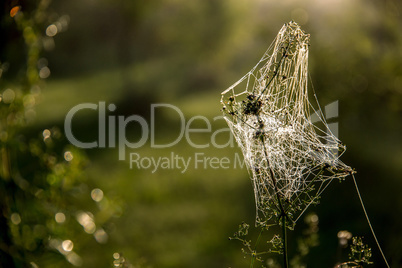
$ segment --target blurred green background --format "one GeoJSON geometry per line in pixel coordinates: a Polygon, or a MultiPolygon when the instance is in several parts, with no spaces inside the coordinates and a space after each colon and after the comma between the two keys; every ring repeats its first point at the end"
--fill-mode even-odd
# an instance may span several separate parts
{"type": "MultiPolygon", "coordinates": [[[[294,19],[311,37],[309,68],[312,83],[322,106],[339,100],[339,117],[332,121],[339,123],[339,137],[348,148],[341,160],[357,170],[357,178],[363,198],[380,242],[392,267],[402,267],[402,175],[402,9],[399,1],[349,0],[270,1],[266,0],[142,1],[117,0],[45,1],[21,1],[3,1],[1,13],[1,68],[0,92],[5,99],[9,87],[16,95],[35,94],[35,119],[25,114],[29,122],[8,135],[7,141],[12,136],[32,150],[51,156],[62,165],[51,165],[52,172],[71,168],[71,186],[67,187],[65,172],[60,185],[49,176],[42,182],[44,164],[34,164],[27,158],[16,157],[18,176],[4,177],[2,208],[8,227],[2,226],[2,247],[7,248],[7,235],[12,240],[15,263],[32,262],[39,267],[110,267],[123,256],[135,267],[248,267],[249,261],[240,251],[241,245],[228,239],[242,221],[253,224],[255,217],[254,195],[246,169],[189,168],[184,174],[178,169],[157,170],[130,168],[129,160],[119,162],[117,149],[103,148],[76,151],[63,136],[65,116],[72,107],[83,102],[116,104],[116,111],[107,114],[117,116],[142,115],[149,123],[151,103],[166,103],[178,106],[187,120],[199,114],[211,120],[220,114],[220,93],[250,70],[259,59],[284,23],[294,19]],[[38,55],[27,49],[28,24],[15,22],[42,16],[35,25],[43,49],[37,48],[38,55]],[[40,79],[29,84],[37,86],[24,89],[24,75],[32,55],[40,79]],[[11,19],[10,9],[20,5],[20,14],[11,19]],[[44,150],[33,149],[31,139],[38,139],[37,147],[44,150]],[[66,151],[75,157],[70,161],[64,161],[66,151]],[[48,5],[39,16],[37,10],[44,4],[48,5]],[[54,142],[46,139],[46,128],[54,142]],[[25,243],[30,236],[33,243],[25,243]]],[[[333,182],[323,194],[320,205],[309,208],[308,213],[316,213],[319,218],[319,246],[313,248],[306,259],[307,267],[333,267],[338,262],[346,260],[346,251],[339,246],[337,234],[341,229],[363,237],[373,250],[374,267],[385,267],[363,214],[352,180],[347,178],[343,183],[333,182]]],[[[232,159],[239,150],[235,147],[196,149],[184,139],[175,146],[163,149],[151,148],[149,142],[140,148],[126,150],[147,157],[170,156],[171,152],[184,157],[194,157],[195,153],[232,159]]],[[[91,141],[98,138],[98,111],[76,114],[73,121],[73,131],[80,140],[91,141]]],[[[157,113],[156,142],[172,141],[179,134],[180,122],[177,113],[157,113]]],[[[295,251],[297,235],[303,232],[302,220],[290,237],[290,255],[295,251]]],[[[195,144],[211,143],[211,133],[191,135],[195,144]]],[[[139,138],[139,125],[130,125],[127,132],[128,139],[133,141],[139,138]]],[[[2,120],[9,124],[7,114],[11,106],[3,101],[2,120]]],[[[223,120],[212,122],[212,132],[226,126],[223,120]]],[[[205,123],[198,119],[193,126],[205,127],[205,123]]],[[[229,138],[221,134],[221,144],[229,138]]]]}

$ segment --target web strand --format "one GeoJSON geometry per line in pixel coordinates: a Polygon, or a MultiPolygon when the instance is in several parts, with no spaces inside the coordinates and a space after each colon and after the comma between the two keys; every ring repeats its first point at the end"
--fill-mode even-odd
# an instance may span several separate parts
{"type": "Polygon", "coordinates": [[[312,87],[316,109],[308,98],[308,57],[309,35],[303,32],[296,23],[290,22],[282,27],[275,39],[258,63],[243,77],[222,93],[221,102],[223,106],[224,117],[242,151],[253,185],[255,197],[257,216],[256,223],[266,223],[273,219],[290,220],[289,228],[297,222],[310,205],[317,203],[321,194],[334,179],[342,179],[349,175],[352,175],[358,196],[371,231],[387,267],[389,266],[372,226],[367,213],[352,169],[339,159],[344,152],[346,148],[331,131],[319,104],[313,87],[312,87]],[[312,123],[312,115],[315,115],[320,126],[312,123]],[[312,109],[314,114],[309,113],[312,109]]]}
{"type": "Polygon", "coordinates": [[[354,174],[352,174],[352,176],[357,193],[358,196],[364,213],[369,226],[373,236],[376,242],[378,248],[382,256],[384,261],[386,264],[388,268],[390,267],[385,256],[379,243],[373,228],[367,213],[358,187],[354,174]]]}
{"type": "Polygon", "coordinates": [[[317,202],[321,193],[334,178],[342,179],[351,173],[352,169],[338,159],[346,149],[341,143],[330,131],[319,105],[316,110],[308,98],[308,57],[309,35],[303,32],[296,23],[292,22],[284,25],[273,42],[258,63],[243,77],[222,93],[221,102],[223,106],[224,117],[242,151],[253,184],[257,211],[257,221],[267,221],[281,214],[286,213],[287,218],[295,223],[310,205],[317,202]],[[323,129],[312,123],[310,110],[314,110],[323,129]]]}

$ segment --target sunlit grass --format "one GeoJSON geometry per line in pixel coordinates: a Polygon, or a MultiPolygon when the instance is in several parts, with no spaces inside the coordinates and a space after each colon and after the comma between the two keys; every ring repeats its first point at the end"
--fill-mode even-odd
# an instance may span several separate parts
{"type": "MultiPolygon", "coordinates": [[[[185,140],[170,148],[162,149],[151,149],[149,144],[137,149],[127,149],[127,159],[119,162],[117,149],[87,150],[91,163],[88,169],[91,185],[102,190],[106,198],[117,200],[123,209],[121,216],[113,221],[113,230],[110,234],[108,245],[104,250],[111,258],[114,251],[123,252],[126,257],[134,262],[140,258],[144,258],[157,267],[201,267],[194,263],[194,259],[211,256],[212,253],[223,264],[238,259],[237,247],[227,240],[237,223],[248,218],[253,221],[255,208],[252,191],[245,168],[214,169],[201,163],[195,169],[194,158],[196,153],[202,153],[206,157],[229,157],[232,167],[235,154],[241,154],[237,147],[220,149],[212,147],[210,134],[191,135],[193,142],[200,144],[210,144],[209,148],[199,150],[191,147],[185,140]],[[144,169],[130,168],[129,153],[137,153],[142,157],[170,157],[172,152],[176,155],[187,159],[192,158],[190,166],[185,172],[177,167],[170,169],[159,169],[152,174],[153,168],[144,169]]],[[[104,73],[86,78],[82,77],[76,80],[58,80],[50,81],[37,112],[41,124],[48,122],[63,122],[65,115],[71,107],[79,103],[100,101],[113,102],[119,97],[123,97],[124,91],[118,88],[123,85],[116,80],[116,90],[110,93],[110,81],[117,77],[118,73],[104,73]],[[64,92],[71,92],[67,96],[64,92]]],[[[171,103],[181,109],[187,121],[193,116],[202,115],[212,121],[213,117],[221,115],[215,92],[211,91],[195,95],[184,96],[171,103]],[[206,102],[209,108],[205,109],[206,102]]],[[[84,261],[89,265],[97,260],[92,254],[100,254],[90,250],[82,249],[84,261]]],[[[169,122],[164,122],[164,131],[168,140],[176,137],[169,127],[169,122]]],[[[224,122],[215,121],[212,131],[224,126],[224,122]]],[[[202,123],[194,121],[192,128],[201,127],[202,123]]],[[[177,127],[177,119],[173,116],[171,124],[177,127]]],[[[127,137],[131,137],[128,132],[127,137]]]]}

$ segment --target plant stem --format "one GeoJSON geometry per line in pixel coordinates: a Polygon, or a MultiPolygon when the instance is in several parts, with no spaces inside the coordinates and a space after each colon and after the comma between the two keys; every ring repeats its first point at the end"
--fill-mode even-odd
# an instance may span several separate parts
{"type": "Polygon", "coordinates": [[[13,256],[10,250],[13,244],[12,240],[12,236],[10,228],[7,217],[11,213],[9,212],[10,180],[11,172],[10,167],[9,152],[4,145],[0,150],[1,151],[0,156],[1,165],[0,174],[0,229],[2,233],[0,235],[0,256],[1,264],[5,265],[5,267],[16,267],[13,258],[13,256]]]}
{"type": "Polygon", "coordinates": [[[282,215],[282,229],[283,237],[282,235],[283,245],[283,249],[284,263],[284,267],[287,268],[288,268],[288,264],[287,247],[287,238],[286,221],[286,216],[284,215],[282,215]]]}
{"type": "Polygon", "coordinates": [[[257,247],[261,238],[262,234],[264,229],[261,229],[261,230],[258,237],[253,251],[252,252],[252,257],[250,265],[250,268],[253,268],[254,262],[256,258],[257,254],[257,247]]]}
{"type": "Polygon", "coordinates": [[[284,264],[284,268],[288,268],[287,244],[286,223],[286,219],[287,215],[282,204],[279,193],[274,175],[271,168],[270,167],[269,161],[265,144],[264,137],[262,135],[261,140],[264,148],[264,152],[269,169],[270,173],[272,179],[278,202],[280,212],[280,216],[279,220],[282,219],[282,238],[283,246],[284,264]]]}

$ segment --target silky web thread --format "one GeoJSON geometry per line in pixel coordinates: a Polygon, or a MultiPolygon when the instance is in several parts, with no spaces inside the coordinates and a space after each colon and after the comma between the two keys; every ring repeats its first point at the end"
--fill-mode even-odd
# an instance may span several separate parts
{"type": "Polygon", "coordinates": [[[379,243],[373,228],[363,202],[356,180],[354,174],[352,174],[352,176],[357,193],[358,196],[364,213],[369,226],[373,236],[376,242],[377,246],[380,251],[383,258],[388,268],[390,267],[385,256],[381,247],[379,243]]]}
{"type": "Polygon", "coordinates": [[[327,124],[313,87],[313,94],[317,110],[309,100],[307,88],[309,35],[302,31],[297,23],[291,22],[284,25],[261,59],[248,73],[222,93],[220,102],[223,106],[224,118],[242,151],[253,185],[256,204],[256,222],[267,222],[273,219],[282,217],[284,212],[288,220],[294,225],[311,204],[315,203],[333,179],[344,179],[347,175],[352,175],[361,204],[372,233],[388,268],[388,263],[376,237],[363,203],[352,169],[343,163],[339,158],[345,152],[346,148],[332,132],[327,124]],[[312,123],[312,116],[316,116],[322,127],[312,123]]]}
{"type": "Polygon", "coordinates": [[[255,67],[238,81],[222,93],[221,101],[224,112],[224,118],[228,124],[243,154],[253,184],[256,203],[257,221],[266,221],[285,213],[289,221],[294,225],[303,213],[312,203],[316,203],[320,195],[334,178],[342,179],[352,172],[351,168],[343,163],[339,158],[347,148],[333,134],[325,120],[319,105],[316,110],[308,98],[308,57],[309,35],[302,31],[296,23],[290,22],[282,27],[274,41],[269,47],[255,67]],[[321,128],[311,122],[311,116],[315,116],[323,127],[321,128]]]}

